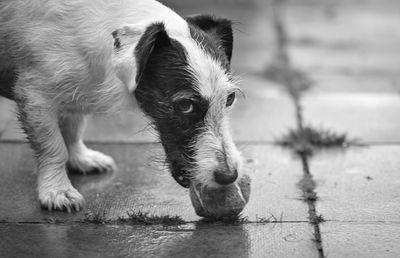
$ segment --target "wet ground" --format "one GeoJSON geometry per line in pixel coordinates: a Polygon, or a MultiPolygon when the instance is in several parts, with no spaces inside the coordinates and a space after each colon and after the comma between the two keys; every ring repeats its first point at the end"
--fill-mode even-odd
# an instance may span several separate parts
{"type": "Polygon", "coordinates": [[[361,257],[400,257],[400,47],[400,5],[395,1],[273,1],[180,1],[167,2],[181,14],[210,13],[231,17],[236,23],[233,69],[243,77],[242,87],[247,96],[238,100],[232,116],[232,129],[234,137],[254,172],[251,198],[243,214],[244,219],[233,224],[204,222],[195,213],[190,202],[188,191],[178,186],[159,162],[162,152],[153,133],[147,126],[147,120],[139,110],[110,117],[91,119],[86,135],[89,145],[114,157],[120,167],[116,173],[84,176],[70,174],[73,185],[86,197],[85,210],[72,214],[45,211],[40,208],[36,195],[36,177],[33,172],[34,160],[16,121],[13,103],[0,98],[0,257],[361,257]],[[276,143],[291,129],[296,133],[310,127],[331,132],[331,138],[346,133],[345,141],[331,149],[329,144],[314,146],[311,151],[305,151],[304,141],[300,141],[288,149],[276,143]],[[132,212],[147,214],[150,218],[127,220],[132,212]],[[160,221],[165,216],[172,219],[168,221],[160,221]]]}

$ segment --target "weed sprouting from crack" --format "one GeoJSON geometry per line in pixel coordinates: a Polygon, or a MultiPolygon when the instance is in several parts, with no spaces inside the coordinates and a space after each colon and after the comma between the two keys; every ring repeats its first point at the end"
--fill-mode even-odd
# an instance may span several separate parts
{"type": "Polygon", "coordinates": [[[224,217],[215,219],[214,217],[213,219],[207,218],[203,218],[201,221],[200,219],[200,223],[205,224],[214,224],[233,225],[237,225],[249,223],[248,217],[239,215],[240,216],[236,216],[224,217]]]}
{"type": "Polygon", "coordinates": [[[144,212],[132,210],[133,211],[127,212],[128,218],[120,218],[118,221],[121,223],[137,224],[152,225],[181,225],[186,223],[181,217],[177,216],[163,215],[159,215],[149,214],[148,212],[144,212]]]}
{"type": "Polygon", "coordinates": [[[97,224],[108,224],[112,221],[108,219],[107,220],[106,212],[104,211],[102,212],[98,212],[94,213],[90,212],[85,213],[85,215],[84,222],[88,223],[97,224]]]}
{"type": "MultiPolygon", "coordinates": [[[[184,221],[181,217],[177,216],[163,215],[155,215],[145,212],[132,210],[127,213],[127,217],[119,218],[116,220],[107,219],[106,212],[99,212],[95,213],[89,212],[85,213],[84,222],[94,224],[103,224],[112,225],[118,224],[139,225],[153,225],[172,226],[176,226],[185,224],[190,223],[184,221]]],[[[257,216],[255,221],[249,220],[247,216],[243,216],[227,217],[216,219],[203,219],[198,222],[204,224],[211,224],[216,225],[220,224],[225,225],[258,224],[275,223],[283,223],[283,212],[279,217],[279,218],[272,214],[268,217],[259,217],[257,216]]]]}
{"type": "Polygon", "coordinates": [[[278,144],[293,149],[296,153],[307,156],[312,154],[314,150],[318,149],[337,148],[346,148],[353,144],[357,144],[355,140],[349,140],[347,134],[343,133],[338,133],[332,130],[320,128],[318,129],[311,126],[306,126],[296,130],[291,128],[282,138],[277,141],[278,144]]]}
{"type": "Polygon", "coordinates": [[[326,221],[323,216],[324,215],[316,215],[318,216],[314,216],[313,218],[310,218],[310,222],[313,224],[318,224],[322,223],[326,221]]]}
{"type": "Polygon", "coordinates": [[[163,216],[149,214],[148,212],[136,211],[132,210],[127,213],[128,217],[124,218],[120,218],[116,220],[107,219],[106,212],[99,212],[95,213],[89,212],[85,214],[84,222],[88,223],[97,224],[119,224],[142,225],[164,225],[168,226],[185,224],[186,223],[182,218],[178,216],[162,215],[163,216]]]}
{"type": "Polygon", "coordinates": [[[279,218],[272,214],[271,213],[269,217],[258,217],[257,215],[255,220],[251,220],[246,216],[239,215],[239,216],[225,218],[221,218],[216,220],[206,219],[202,219],[200,222],[203,224],[216,224],[231,225],[252,224],[257,224],[278,223],[283,223],[283,213],[281,213],[279,217],[279,218]]]}
{"type": "Polygon", "coordinates": [[[278,218],[272,214],[268,217],[258,217],[257,215],[256,219],[256,222],[254,223],[282,223],[283,221],[283,214],[282,212],[279,218],[278,218]]]}
{"type": "Polygon", "coordinates": [[[43,219],[46,223],[51,224],[60,224],[64,223],[64,221],[54,217],[48,217],[43,219]]]}

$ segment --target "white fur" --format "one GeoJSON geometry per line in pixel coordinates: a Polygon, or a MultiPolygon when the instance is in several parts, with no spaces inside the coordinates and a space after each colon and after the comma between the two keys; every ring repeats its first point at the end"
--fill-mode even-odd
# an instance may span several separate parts
{"type": "MultiPolygon", "coordinates": [[[[238,178],[241,178],[243,171],[242,157],[232,140],[231,135],[228,129],[227,118],[222,118],[224,119],[218,122],[210,120],[206,124],[206,132],[199,136],[198,140],[195,144],[195,168],[191,172],[194,181],[202,184],[202,185],[216,188],[221,186],[214,181],[214,173],[219,166],[216,152],[217,153],[223,153],[227,159],[228,168],[232,171],[236,169],[238,172],[238,178]]],[[[207,115],[210,119],[213,115],[210,111],[207,115]]]]}
{"type": "Polygon", "coordinates": [[[93,168],[111,170],[115,168],[114,162],[110,157],[87,148],[82,141],[84,117],[69,117],[70,112],[77,114],[112,112],[120,109],[123,104],[129,101],[128,93],[135,90],[136,62],[133,51],[146,27],[155,22],[163,22],[169,36],[179,41],[186,48],[190,67],[197,80],[199,91],[212,105],[206,117],[206,131],[195,144],[196,154],[196,169],[193,173],[194,179],[206,185],[218,186],[213,179],[213,173],[217,164],[216,151],[225,152],[230,168],[241,170],[241,157],[232,140],[228,129],[226,97],[235,87],[216,60],[211,57],[191,38],[188,23],[170,9],[155,1],[148,0],[14,0],[0,2],[0,59],[9,61],[0,63],[0,70],[13,69],[17,70],[19,77],[15,86],[15,96],[20,99],[27,99],[26,103],[20,105],[20,110],[30,114],[24,117],[27,131],[33,130],[31,139],[41,144],[43,151],[38,154],[38,189],[40,202],[50,209],[79,209],[85,200],[71,184],[67,176],[65,167],[68,160],[71,167],[87,170],[93,168]],[[118,52],[114,52],[112,32],[118,29],[124,47],[118,52]]]}
{"type": "MultiPolygon", "coordinates": [[[[45,80],[43,86],[51,98],[58,100],[62,98],[70,103],[69,108],[74,109],[78,108],[87,112],[110,112],[119,108],[118,103],[127,96],[126,89],[133,91],[136,86],[133,81],[136,72],[135,61],[133,57],[133,50],[140,37],[134,37],[121,56],[115,56],[113,49],[113,40],[111,33],[117,29],[130,27],[141,35],[149,24],[156,22],[163,22],[169,35],[173,38],[178,37],[190,37],[189,29],[186,22],[172,10],[155,1],[149,0],[51,0],[14,0],[7,3],[0,3],[0,16],[7,17],[9,13],[13,13],[12,19],[2,22],[0,28],[0,49],[7,49],[15,57],[13,62],[19,66],[30,66],[32,76],[42,75],[45,80]],[[31,61],[28,57],[34,58],[33,66],[31,61]],[[12,43],[13,48],[6,47],[12,43]]],[[[10,60],[8,51],[0,51],[0,59],[10,60]]]]}

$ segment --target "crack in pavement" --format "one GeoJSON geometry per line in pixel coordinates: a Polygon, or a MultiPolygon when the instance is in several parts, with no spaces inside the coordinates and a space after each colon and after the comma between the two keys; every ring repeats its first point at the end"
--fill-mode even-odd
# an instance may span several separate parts
{"type": "Polygon", "coordinates": [[[325,221],[322,216],[323,215],[318,215],[316,208],[316,203],[318,199],[317,193],[315,192],[316,184],[310,172],[308,162],[307,156],[301,152],[300,157],[302,162],[303,170],[303,178],[299,181],[298,186],[303,192],[303,201],[307,203],[308,207],[309,218],[309,222],[313,225],[314,233],[314,239],[320,258],[325,257],[322,242],[322,236],[320,230],[319,224],[325,221]]]}
{"type": "MultiPolygon", "coordinates": [[[[303,110],[300,101],[302,94],[309,89],[313,84],[306,74],[294,68],[291,64],[287,49],[288,35],[285,30],[282,14],[285,0],[272,0],[272,23],[276,38],[276,53],[272,63],[266,71],[266,75],[268,78],[277,82],[284,86],[291,98],[295,107],[296,114],[297,128],[298,131],[304,131],[304,127],[303,110]]],[[[301,160],[303,168],[303,176],[298,183],[298,186],[302,192],[302,200],[308,204],[309,222],[313,227],[314,233],[314,241],[320,258],[325,258],[320,227],[320,223],[324,222],[322,215],[318,215],[316,207],[316,203],[319,199],[315,190],[316,184],[310,172],[307,153],[303,152],[297,152],[297,154],[301,160]]]]}

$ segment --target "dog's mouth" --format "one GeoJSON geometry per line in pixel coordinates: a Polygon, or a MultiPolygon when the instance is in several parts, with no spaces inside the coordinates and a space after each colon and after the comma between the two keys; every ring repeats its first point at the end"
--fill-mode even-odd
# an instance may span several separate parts
{"type": "Polygon", "coordinates": [[[196,184],[190,184],[190,195],[191,201],[197,215],[211,219],[236,219],[249,201],[250,193],[250,186],[251,180],[248,175],[243,175],[238,181],[230,185],[217,188],[212,188],[205,186],[200,183],[196,184]]]}

